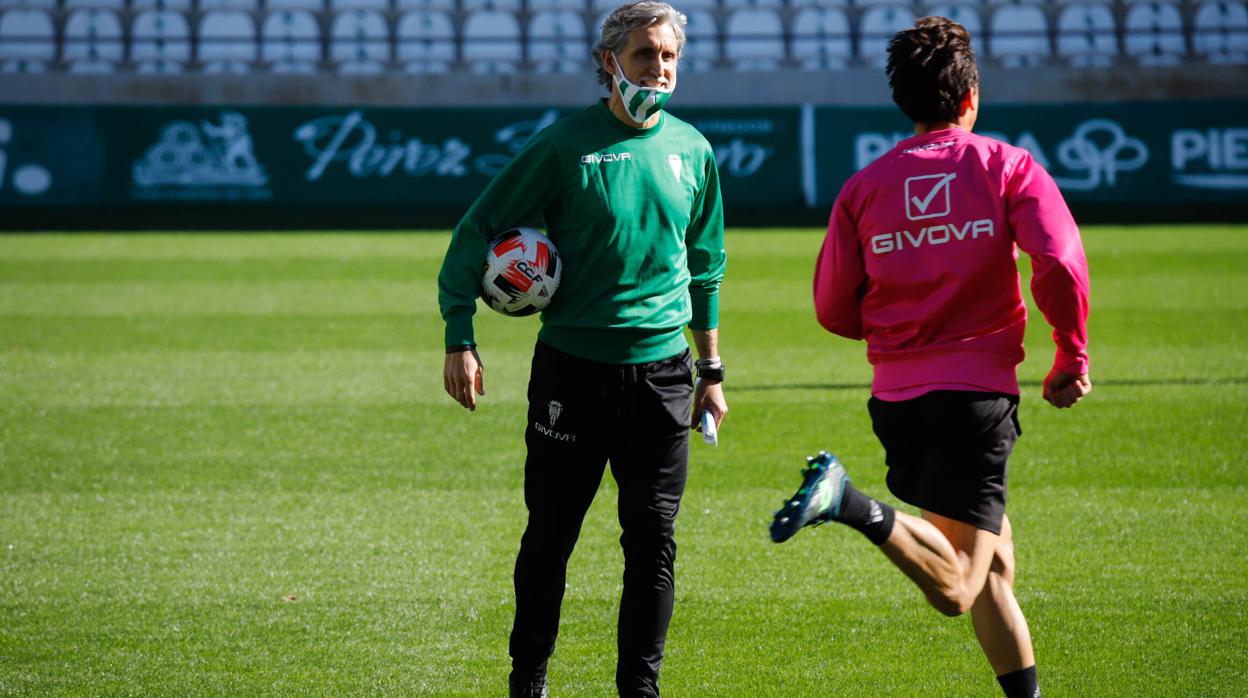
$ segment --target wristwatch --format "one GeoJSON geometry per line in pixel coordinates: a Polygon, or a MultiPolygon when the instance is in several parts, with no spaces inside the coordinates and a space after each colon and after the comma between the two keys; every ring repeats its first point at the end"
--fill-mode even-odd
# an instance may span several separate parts
{"type": "Polygon", "coordinates": [[[718,357],[708,359],[699,359],[695,362],[696,374],[698,379],[718,383],[723,383],[725,375],[724,366],[718,357]]]}

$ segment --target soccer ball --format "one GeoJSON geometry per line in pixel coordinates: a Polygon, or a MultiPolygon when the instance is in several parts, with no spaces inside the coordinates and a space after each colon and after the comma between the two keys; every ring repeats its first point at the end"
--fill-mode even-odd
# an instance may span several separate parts
{"type": "Polygon", "coordinates": [[[482,282],[484,299],[492,309],[505,315],[516,317],[531,315],[548,306],[560,283],[562,267],[558,253],[553,243],[538,230],[526,227],[519,227],[508,230],[492,240],[488,246],[482,282]]]}

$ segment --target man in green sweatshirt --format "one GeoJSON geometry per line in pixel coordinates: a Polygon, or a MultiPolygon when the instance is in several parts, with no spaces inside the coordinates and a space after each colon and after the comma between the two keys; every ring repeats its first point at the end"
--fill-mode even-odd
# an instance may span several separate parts
{"type": "Polygon", "coordinates": [[[609,462],[616,483],[625,567],[618,630],[616,683],[621,696],[659,696],[658,677],[674,596],[674,524],[686,480],[691,416],[707,413],[717,428],[727,411],[717,342],[718,292],[726,264],[720,191],[714,153],[702,134],[661,109],[676,85],[677,62],[685,44],[685,17],[667,3],[645,0],[619,7],[605,21],[594,52],[599,80],[610,92],[610,97],[541,131],[489,185],[456,228],[439,276],[439,303],[446,326],[445,391],[470,411],[484,394],[483,371],[472,327],[488,240],[516,225],[543,226],[565,262],[561,286],[543,315],[529,380],[524,496],[529,515],[515,569],[516,612],[510,640],[512,696],[545,696],[547,662],[554,650],[567,565],[585,515],[609,462]],[[695,368],[683,330],[688,325],[699,357],[695,368]]]}

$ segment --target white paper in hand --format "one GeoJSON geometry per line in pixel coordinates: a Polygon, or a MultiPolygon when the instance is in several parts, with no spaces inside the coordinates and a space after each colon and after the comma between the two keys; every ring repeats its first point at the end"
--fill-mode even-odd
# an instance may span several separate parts
{"type": "Polygon", "coordinates": [[[712,446],[717,446],[718,440],[716,422],[714,417],[710,410],[704,410],[701,417],[701,426],[704,442],[712,446]]]}

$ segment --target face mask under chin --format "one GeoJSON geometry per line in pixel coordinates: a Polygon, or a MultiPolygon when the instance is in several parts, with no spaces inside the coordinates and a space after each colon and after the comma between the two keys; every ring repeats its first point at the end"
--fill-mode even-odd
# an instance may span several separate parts
{"type": "Polygon", "coordinates": [[[673,94],[673,90],[655,87],[647,87],[636,84],[628,80],[623,73],[618,56],[613,55],[615,62],[615,83],[625,110],[631,120],[640,126],[660,111],[673,94]]]}

